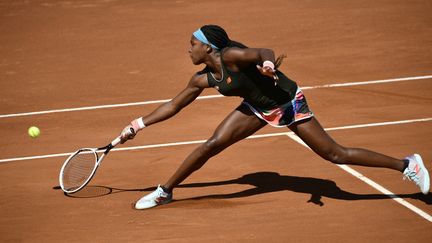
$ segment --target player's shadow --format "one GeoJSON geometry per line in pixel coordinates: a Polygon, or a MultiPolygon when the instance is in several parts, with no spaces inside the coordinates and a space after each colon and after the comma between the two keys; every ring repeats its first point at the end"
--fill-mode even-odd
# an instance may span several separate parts
{"type": "MultiPolygon", "coordinates": [[[[177,201],[212,199],[226,199],[247,197],[271,192],[286,191],[309,194],[311,195],[310,200],[306,201],[320,206],[324,206],[323,197],[342,200],[372,200],[389,199],[394,197],[415,199],[423,202],[428,205],[432,204],[432,194],[424,195],[420,193],[391,195],[379,194],[357,194],[345,191],[338,187],[334,181],[315,178],[281,175],[275,172],[257,172],[248,174],[236,179],[230,180],[211,182],[194,183],[182,184],[177,187],[182,188],[187,188],[206,187],[235,184],[248,185],[254,186],[253,188],[233,193],[223,194],[213,194],[178,200],[177,201]]],[[[154,187],[139,189],[125,189],[102,186],[90,185],[75,194],[65,194],[66,196],[78,198],[91,198],[104,196],[124,192],[138,191],[147,192],[157,189],[154,187]]]]}
{"type": "Polygon", "coordinates": [[[233,193],[225,194],[218,194],[206,195],[182,200],[221,199],[238,198],[273,192],[284,191],[289,191],[310,194],[311,198],[306,202],[310,202],[320,206],[324,205],[322,198],[324,197],[343,200],[367,200],[388,199],[396,197],[405,198],[409,198],[419,200],[427,204],[432,204],[432,194],[424,195],[420,193],[392,195],[378,194],[357,194],[345,191],[338,187],[334,181],[315,178],[291,176],[281,175],[275,172],[258,172],[245,175],[239,178],[231,180],[214,182],[200,183],[193,183],[181,185],[179,187],[187,188],[215,186],[233,184],[242,184],[254,186],[253,188],[233,193]]]}

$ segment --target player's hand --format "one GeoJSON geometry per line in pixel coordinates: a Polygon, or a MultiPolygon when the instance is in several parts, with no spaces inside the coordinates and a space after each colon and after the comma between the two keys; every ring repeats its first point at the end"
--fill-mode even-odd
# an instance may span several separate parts
{"type": "Polygon", "coordinates": [[[273,79],[275,82],[275,86],[277,83],[276,83],[279,79],[278,76],[276,74],[276,70],[274,69],[274,65],[273,63],[269,61],[265,61],[263,64],[263,66],[257,65],[257,69],[259,70],[262,75],[267,76],[273,78],[273,79]]]}
{"type": "Polygon", "coordinates": [[[136,134],[135,130],[133,129],[132,125],[127,125],[122,131],[120,135],[121,142],[120,143],[122,144],[126,142],[126,141],[134,138],[136,134]]]}
{"type": "Polygon", "coordinates": [[[274,77],[275,73],[275,70],[270,67],[266,66],[263,67],[259,65],[257,65],[257,69],[259,70],[261,74],[266,76],[273,77],[274,77]]]}
{"type": "Polygon", "coordinates": [[[121,141],[122,144],[128,140],[133,139],[137,133],[145,127],[145,125],[142,117],[141,117],[131,121],[131,123],[123,129],[120,135],[121,141]]]}

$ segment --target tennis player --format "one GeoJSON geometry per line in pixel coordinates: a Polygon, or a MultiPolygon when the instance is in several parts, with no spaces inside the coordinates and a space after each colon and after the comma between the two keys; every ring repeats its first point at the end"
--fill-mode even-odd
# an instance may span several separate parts
{"type": "Polygon", "coordinates": [[[134,120],[124,128],[121,134],[122,142],[133,138],[138,132],[144,128],[172,117],[198,97],[205,88],[216,88],[223,96],[238,96],[244,98],[239,106],[235,109],[222,121],[213,134],[207,141],[196,148],[184,161],[173,175],[163,184],[158,186],[156,190],[138,200],[135,204],[135,209],[145,209],[168,203],[172,200],[173,189],[195,171],[202,167],[209,159],[222,151],[229,146],[253,134],[267,124],[277,127],[288,127],[299,137],[317,154],[323,158],[336,164],[348,164],[372,167],[384,167],[402,172],[404,177],[414,182],[424,194],[428,194],[430,185],[428,172],[418,154],[409,155],[404,159],[398,159],[364,149],[343,147],[334,141],[324,130],[309,108],[304,95],[295,82],[291,80],[278,70],[285,56],[279,56],[276,60],[273,50],[261,48],[249,48],[238,42],[230,40],[224,29],[215,25],[205,25],[194,32],[191,37],[189,54],[194,65],[206,65],[203,70],[194,74],[185,88],[169,102],[163,104],[147,115],[134,120]],[[135,132],[130,134],[131,126],[135,132]]]}

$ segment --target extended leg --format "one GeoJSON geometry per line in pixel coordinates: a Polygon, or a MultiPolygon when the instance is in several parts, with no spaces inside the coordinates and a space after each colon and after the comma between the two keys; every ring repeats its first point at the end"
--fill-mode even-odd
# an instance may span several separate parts
{"type": "Polygon", "coordinates": [[[406,166],[405,162],[402,160],[394,158],[368,150],[359,148],[347,148],[338,144],[327,134],[319,123],[315,118],[311,118],[311,119],[292,125],[289,128],[307,144],[312,150],[323,158],[337,164],[349,164],[366,166],[371,167],[383,167],[397,170],[402,172],[406,166]]]}

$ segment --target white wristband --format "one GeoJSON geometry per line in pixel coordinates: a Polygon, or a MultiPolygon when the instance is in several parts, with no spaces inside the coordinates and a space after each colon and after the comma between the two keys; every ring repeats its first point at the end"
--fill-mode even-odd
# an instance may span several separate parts
{"type": "Polygon", "coordinates": [[[273,70],[274,70],[274,66],[275,67],[273,62],[267,60],[263,62],[263,67],[269,67],[273,70]]]}
{"type": "Polygon", "coordinates": [[[132,121],[131,124],[133,128],[136,131],[134,132],[138,132],[138,131],[143,129],[144,127],[145,129],[145,125],[142,117],[138,118],[132,121]]]}
{"type": "Polygon", "coordinates": [[[141,129],[145,128],[145,123],[144,125],[143,117],[141,117],[137,119],[138,121],[139,128],[141,129]]]}

